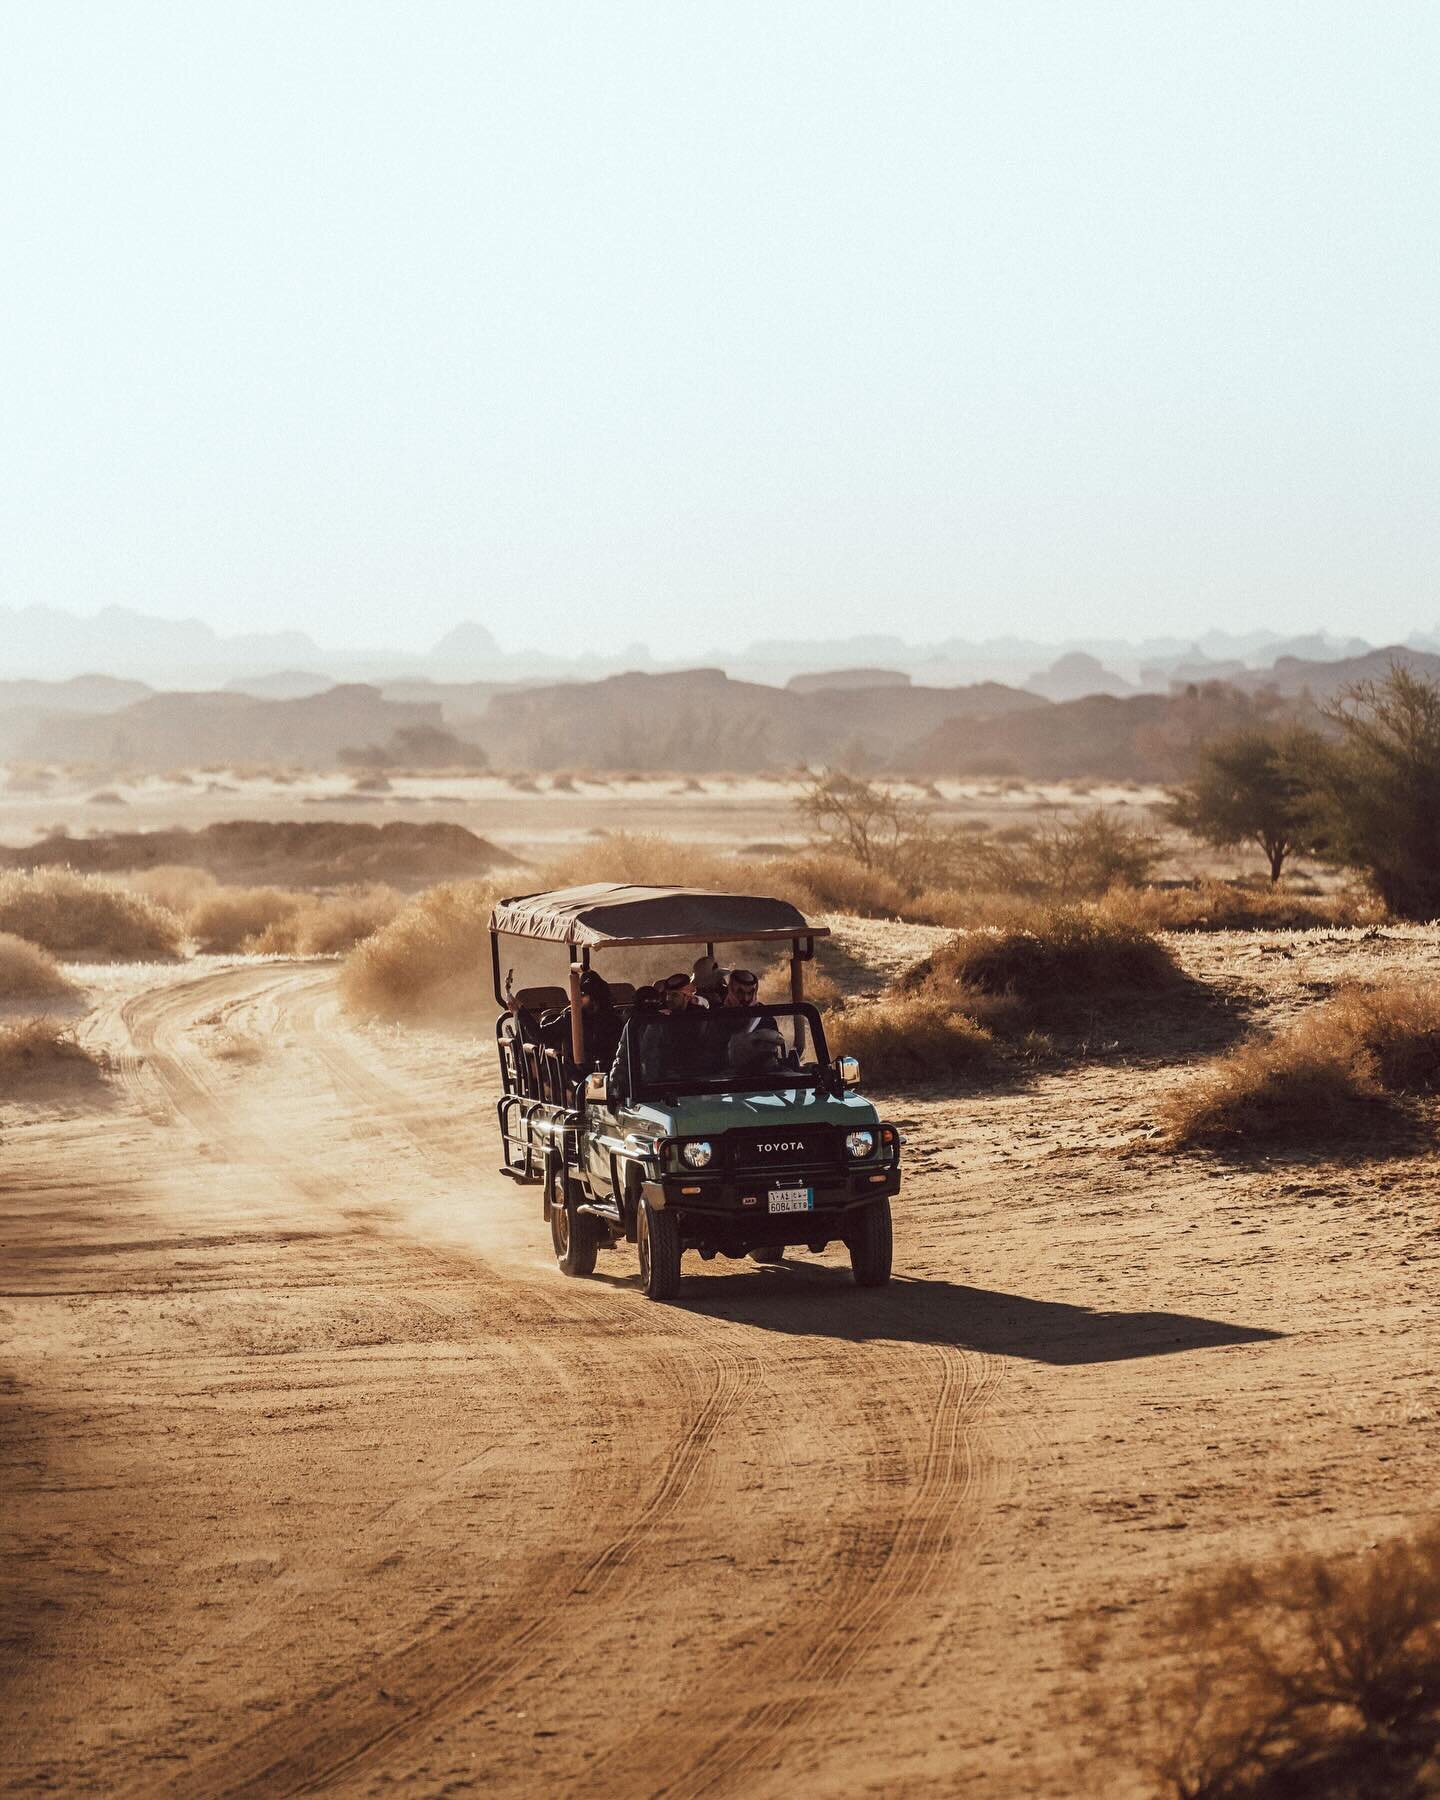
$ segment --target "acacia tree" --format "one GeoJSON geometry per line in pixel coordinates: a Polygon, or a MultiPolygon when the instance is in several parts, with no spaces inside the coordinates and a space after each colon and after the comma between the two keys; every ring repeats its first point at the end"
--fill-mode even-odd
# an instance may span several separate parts
{"type": "Polygon", "coordinates": [[[1316,821],[1324,835],[1326,855],[1365,872],[1378,895],[1395,915],[1420,919],[1440,918],[1440,686],[1394,662],[1384,680],[1354,685],[1327,710],[1341,737],[1316,763],[1316,821]]]}
{"type": "Polygon", "coordinates": [[[901,792],[875,781],[834,769],[811,777],[794,804],[821,842],[849,856],[866,868],[892,864],[902,847],[925,837],[925,817],[921,808],[901,792]]]}
{"type": "Polygon", "coordinates": [[[1276,729],[1251,728],[1213,739],[1199,748],[1190,782],[1173,791],[1167,814],[1172,821],[1207,842],[1222,848],[1254,841],[1268,859],[1270,882],[1277,882],[1289,855],[1315,848],[1315,812],[1312,789],[1325,747],[1318,733],[1296,726],[1276,729]]]}

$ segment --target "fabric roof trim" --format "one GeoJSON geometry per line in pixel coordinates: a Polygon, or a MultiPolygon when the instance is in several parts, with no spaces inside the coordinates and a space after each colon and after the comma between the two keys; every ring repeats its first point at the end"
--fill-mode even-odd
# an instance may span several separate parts
{"type": "Polygon", "coordinates": [[[787,901],[767,897],[716,893],[698,889],[615,885],[602,883],[504,899],[496,904],[491,915],[491,930],[598,949],[608,943],[639,943],[662,940],[696,942],[743,939],[749,935],[827,935],[823,927],[809,927],[799,910],[787,901]]]}

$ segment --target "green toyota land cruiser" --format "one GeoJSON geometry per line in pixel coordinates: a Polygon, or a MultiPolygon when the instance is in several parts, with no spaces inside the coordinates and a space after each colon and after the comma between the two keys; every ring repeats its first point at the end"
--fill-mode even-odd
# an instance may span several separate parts
{"type": "Polygon", "coordinates": [[[491,933],[502,1093],[497,1104],[505,1175],[540,1185],[557,1261],[568,1275],[589,1275],[601,1247],[635,1241],[645,1293],[666,1300],[678,1293],[683,1251],[775,1262],[789,1246],[847,1245],[855,1280],[864,1287],[884,1284],[892,1267],[890,1197],[899,1189],[899,1135],[854,1088],[860,1073],[852,1059],[828,1057],[822,1018],[804,998],[804,967],[824,933],[783,900],[680,889],[597,885],[503,900],[492,911],[491,933]],[[665,1008],[653,984],[672,966],[678,986],[697,947],[713,969],[717,945],[754,961],[789,944],[790,1000],[665,1008]]]}

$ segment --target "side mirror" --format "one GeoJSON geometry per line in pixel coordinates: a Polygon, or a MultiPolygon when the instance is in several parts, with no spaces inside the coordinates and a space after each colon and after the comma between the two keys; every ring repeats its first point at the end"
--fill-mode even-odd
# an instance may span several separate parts
{"type": "Polygon", "coordinates": [[[835,1066],[836,1076],[842,1087],[853,1087],[859,1083],[861,1073],[859,1061],[854,1056],[842,1055],[836,1059],[835,1066]]]}
{"type": "Polygon", "coordinates": [[[587,1075],[584,1086],[584,1096],[587,1103],[591,1104],[604,1105],[607,1100],[608,1078],[605,1072],[596,1070],[587,1075]]]}

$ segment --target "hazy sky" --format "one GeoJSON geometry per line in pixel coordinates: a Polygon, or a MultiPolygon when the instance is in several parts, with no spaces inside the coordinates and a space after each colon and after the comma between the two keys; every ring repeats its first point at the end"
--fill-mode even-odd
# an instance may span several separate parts
{"type": "Polygon", "coordinates": [[[225,630],[299,625],[329,643],[425,644],[463,615],[484,619],[508,646],[646,638],[668,656],[768,634],[1041,635],[1322,627],[1385,638],[1440,619],[1440,108],[1440,10],[1431,4],[1248,0],[580,1],[336,0],[13,0],[0,11],[0,601],[197,614],[225,630]]]}

